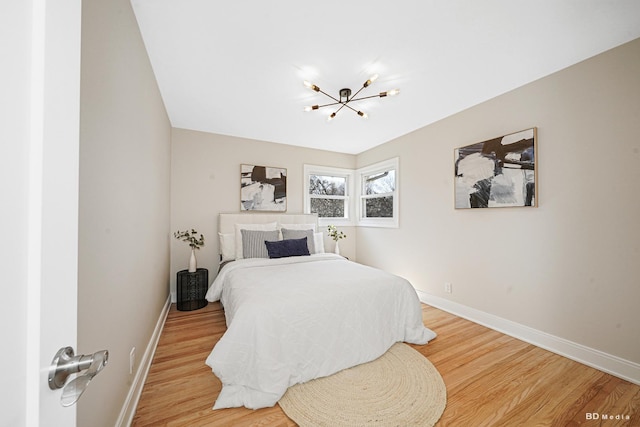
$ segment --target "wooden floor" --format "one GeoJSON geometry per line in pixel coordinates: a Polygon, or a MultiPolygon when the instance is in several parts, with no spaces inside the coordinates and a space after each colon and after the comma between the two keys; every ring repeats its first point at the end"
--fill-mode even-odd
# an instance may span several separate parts
{"type": "MultiPolygon", "coordinates": [[[[448,397],[447,406],[437,426],[640,426],[640,386],[625,381],[437,309],[423,305],[423,317],[426,325],[438,333],[438,337],[426,346],[413,346],[431,361],[441,373],[447,388],[448,397]],[[598,420],[587,419],[588,414],[597,414],[598,420]]],[[[212,411],[213,404],[221,388],[221,384],[204,361],[217,341],[226,330],[224,313],[218,302],[196,311],[180,312],[172,305],[133,422],[133,426],[296,426],[294,422],[287,418],[278,405],[260,410],[237,408],[212,411]]]]}

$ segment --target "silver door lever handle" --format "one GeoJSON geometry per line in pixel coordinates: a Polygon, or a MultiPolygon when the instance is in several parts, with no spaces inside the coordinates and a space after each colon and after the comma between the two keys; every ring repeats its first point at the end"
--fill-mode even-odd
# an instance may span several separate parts
{"type": "Polygon", "coordinates": [[[61,399],[61,404],[66,407],[74,404],[80,397],[94,376],[98,374],[107,364],[109,354],[107,350],[99,351],[91,355],[74,355],[74,351],[72,347],[62,347],[56,354],[52,362],[49,373],[48,381],[50,389],[55,390],[64,387],[61,399]],[[65,386],[68,376],[82,371],[87,371],[72,380],[65,386]]]}

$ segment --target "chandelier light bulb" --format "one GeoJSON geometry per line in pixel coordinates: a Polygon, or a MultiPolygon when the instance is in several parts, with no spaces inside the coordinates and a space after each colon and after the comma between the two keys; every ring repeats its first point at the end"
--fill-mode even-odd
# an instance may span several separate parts
{"type": "Polygon", "coordinates": [[[320,88],[314,84],[310,83],[310,82],[305,80],[303,83],[304,86],[317,92],[321,89],[320,88]]]}
{"type": "Polygon", "coordinates": [[[319,107],[319,105],[314,105],[312,106],[305,106],[304,109],[305,112],[309,112],[313,110],[317,110],[319,107]]]}
{"type": "Polygon", "coordinates": [[[398,94],[399,94],[400,90],[398,89],[395,89],[387,91],[383,92],[380,92],[379,97],[394,96],[398,94]]]}
{"type": "Polygon", "coordinates": [[[336,115],[336,114],[334,111],[332,114],[328,116],[327,121],[330,121],[334,119],[336,115]]]}
{"type": "Polygon", "coordinates": [[[367,119],[368,117],[369,116],[365,113],[361,111],[357,111],[357,114],[363,118],[363,119],[367,119]]]}
{"type": "Polygon", "coordinates": [[[371,84],[376,80],[377,80],[379,76],[378,74],[373,74],[363,85],[363,87],[367,87],[371,84]]]}

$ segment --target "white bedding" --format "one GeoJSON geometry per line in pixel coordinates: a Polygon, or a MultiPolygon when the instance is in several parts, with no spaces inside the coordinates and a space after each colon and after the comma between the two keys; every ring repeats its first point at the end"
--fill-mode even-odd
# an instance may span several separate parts
{"type": "Polygon", "coordinates": [[[402,341],[423,345],[437,335],[423,326],[420,304],[416,292],[409,282],[397,276],[352,262],[333,254],[319,254],[310,256],[273,259],[243,259],[224,266],[206,295],[208,301],[222,300],[228,328],[205,361],[224,385],[213,409],[244,406],[254,409],[276,405],[289,386],[332,374],[349,367],[376,359],[396,342],[402,341]]]}

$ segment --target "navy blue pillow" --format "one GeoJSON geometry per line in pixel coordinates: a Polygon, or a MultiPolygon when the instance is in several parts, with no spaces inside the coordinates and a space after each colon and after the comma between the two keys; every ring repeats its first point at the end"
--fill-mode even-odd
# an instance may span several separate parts
{"type": "Polygon", "coordinates": [[[309,256],[310,254],[307,244],[307,237],[299,239],[290,239],[278,241],[265,241],[269,257],[270,258],[278,258],[296,256],[309,256]]]}

